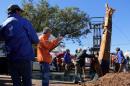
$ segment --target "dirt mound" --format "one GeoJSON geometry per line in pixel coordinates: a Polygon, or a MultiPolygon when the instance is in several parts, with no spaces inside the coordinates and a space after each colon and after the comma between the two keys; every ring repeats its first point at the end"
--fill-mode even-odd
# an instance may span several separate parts
{"type": "Polygon", "coordinates": [[[87,82],[86,85],[87,86],[130,86],[130,73],[109,73],[104,76],[100,78],[96,81],[87,82]]]}

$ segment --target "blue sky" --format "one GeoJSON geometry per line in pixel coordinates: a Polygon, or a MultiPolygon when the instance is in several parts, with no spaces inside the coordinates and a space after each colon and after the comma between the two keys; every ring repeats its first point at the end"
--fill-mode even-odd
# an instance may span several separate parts
{"type": "MultiPolygon", "coordinates": [[[[104,17],[105,15],[105,5],[106,1],[108,1],[109,5],[116,10],[113,16],[113,23],[112,34],[111,49],[112,53],[114,51],[116,47],[120,47],[125,53],[126,50],[130,50],[130,13],[129,8],[130,10],[129,0],[52,0],[48,0],[50,4],[50,5],[55,6],[53,5],[58,5],[60,8],[71,7],[71,6],[81,8],[79,9],[85,12],[91,17],[99,16],[104,17]]],[[[7,15],[7,10],[6,12],[7,7],[11,4],[17,4],[21,6],[22,2],[22,0],[0,0],[0,24],[6,19],[7,15]]],[[[92,33],[91,33],[84,39],[83,40],[83,46],[78,46],[78,45],[76,42],[75,44],[70,41],[67,41],[66,43],[66,47],[69,48],[70,48],[71,52],[74,52],[76,48],[80,47],[82,48],[86,47],[84,48],[92,47],[92,33]]],[[[34,0],[34,2],[37,2],[39,0],[34,0]]]]}

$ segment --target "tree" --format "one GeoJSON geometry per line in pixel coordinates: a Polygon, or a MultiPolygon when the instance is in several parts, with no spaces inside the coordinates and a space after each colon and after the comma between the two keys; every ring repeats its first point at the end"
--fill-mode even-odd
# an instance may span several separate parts
{"type": "Polygon", "coordinates": [[[58,36],[59,34],[64,35],[66,38],[71,39],[69,38],[74,39],[79,39],[81,36],[86,35],[88,34],[86,33],[89,33],[88,25],[89,19],[88,15],[82,11],[79,10],[81,9],[74,7],[70,7],[63,9],[61,9],[57,6],[50,6],[48,2],[45,0],[40,0],[40,2],[36,5],[33,4],[31,0],[31,3],[27,3],[25,2],[23,3],[23,7],[25,11],[26,12],[22,15],[24,16],[30,20],[33,24],[33,26],[37,29],[35,30],[39,32],[43,30],[43,28],[47,26],[51,28],[52,30],[52,32],[54,36],[58,36]]]}

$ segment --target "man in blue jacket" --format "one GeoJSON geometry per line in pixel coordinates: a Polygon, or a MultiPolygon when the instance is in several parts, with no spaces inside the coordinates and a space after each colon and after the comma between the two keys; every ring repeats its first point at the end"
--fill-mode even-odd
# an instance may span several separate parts
{"type": "Polygon", "coordinates": [[[3,33],[1,34],[5,41],[6,46],[7,50],[7,56],[9,63],[9,71],[13,82],[13,86],[32,86],[32,79],[31,81],[32,75],[32,66],[31,62],[34,58],[34,52],[32,46],[32,44],[37,44],[39,42],[38,37],[36,34],[36,32],[33,27],[31,23],[27,20],[20,16],[20,14],[24,11],[17,5],[10,5],[8,9],[8,17],[5,21],[1,26],[0,31],[3,33]]]}
{"type": "Polygon", "coordinates": [[[66,51],[64,55],[64,61],[65,67],[64,76],[66,76],[70,73],[72,65],[72,60],[71,62],[72,58],[71,60],[70,50],[68,49],[66,49],[66,51]]]}
{"type": "Polygon", "coordinates": [[[123,54],[123,51],[119,49],[121,48],[116,48],[117,56],[116,64],[115,67],[116,65],[115,70],[117,72],[123,72],[121,71],[125,72],[126,70],[126,64],[127,62],[123,54]]]}

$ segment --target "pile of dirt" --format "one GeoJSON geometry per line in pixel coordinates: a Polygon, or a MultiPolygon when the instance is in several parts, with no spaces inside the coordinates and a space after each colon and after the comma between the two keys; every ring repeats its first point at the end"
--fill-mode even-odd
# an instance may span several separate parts
{"type": "Polygon", "coordinates": [[[87,82],[86,85],[87,86],[130,86],[130,73],[109,73],[104,76],[100,78],[96,81],[87,82]]]}

